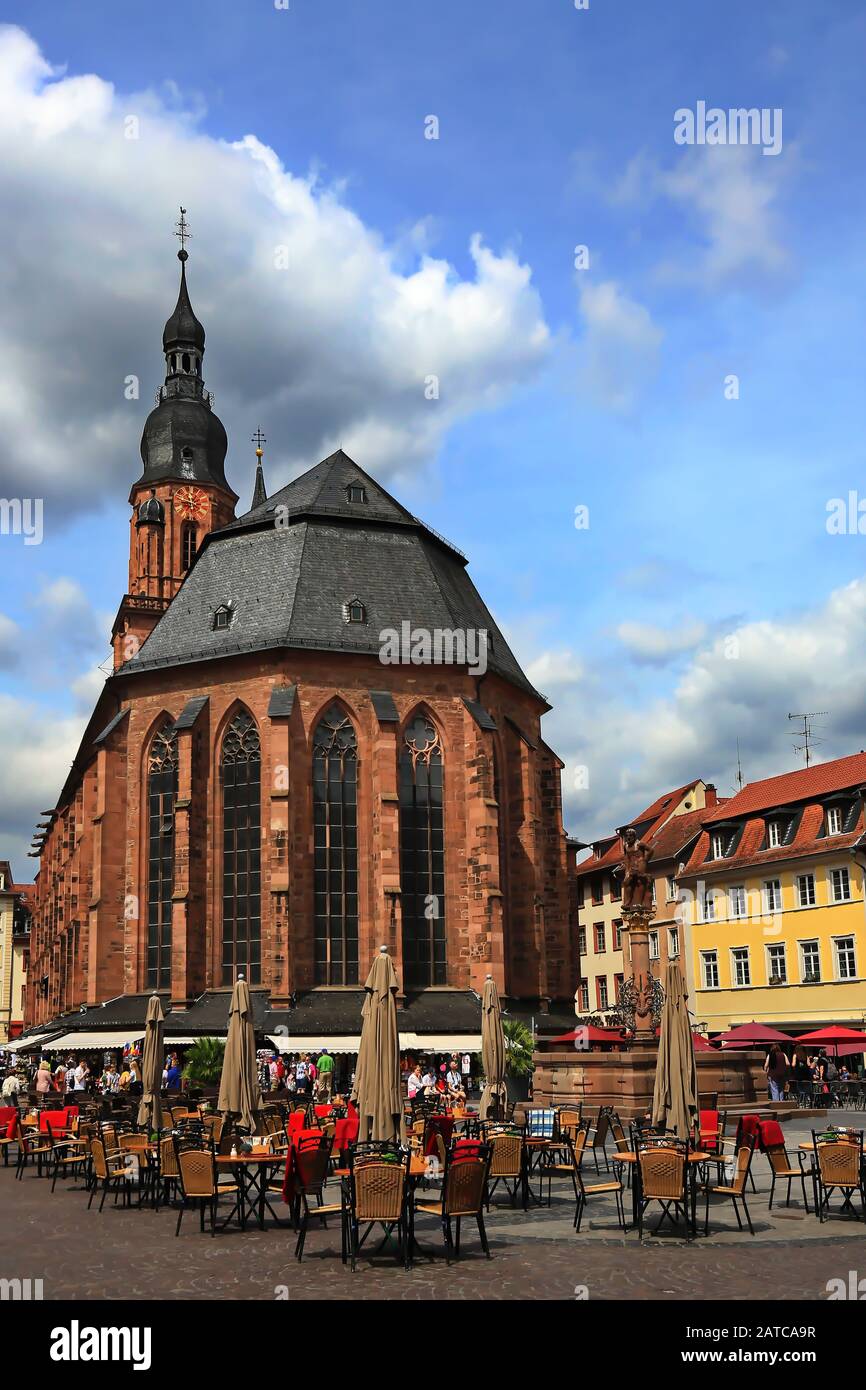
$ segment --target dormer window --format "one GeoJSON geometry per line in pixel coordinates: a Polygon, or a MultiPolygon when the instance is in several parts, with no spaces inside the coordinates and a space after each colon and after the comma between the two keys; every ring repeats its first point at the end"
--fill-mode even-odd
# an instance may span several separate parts
{"type": "Polygon", "coordinates": [[[224,630],[230,627],[233,615],[231,608],[227,605],[222,605],[214,612],[213,625],[214,630],[224,630]]]}
{"type": "Polygon", "coordinates": [[[367,499],[366,496],[366,491],[363,485],[359,483],[350,483],[346,489],[348,503],[365,503],[367,499]]]}
{"type": "Polygon", "coordinates": [[[353,599],[344,605],[344,618],[346,622],[363,624],[367,621],[366,609],[363,603],[358,599],[353,599]]]}
{"type": "Polygon", "coordinates": [[[727,851],[728,839],[728,832],[718,831],[714,831],[711,837],[711,859],[718,859],[724,857],[727,851]]]}
{"type": "Polygon", "coordinates": [[[841,806],[830,806],[826,812],[826,834],[833,835],[841,834],[843,829],[843,812],[841,806]]]}

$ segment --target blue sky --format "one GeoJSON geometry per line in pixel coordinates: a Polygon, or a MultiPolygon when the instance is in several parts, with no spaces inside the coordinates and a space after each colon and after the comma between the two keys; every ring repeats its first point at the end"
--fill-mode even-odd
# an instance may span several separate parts
{"type": "MultiPolygon", "coordinates": [[[[64,773],[106,657],[109,622],[126,582],[128,485],[136,475],[136,441],[160,373],[159,335],[176,293],[171,228],[181,198],[190,206],[192,299],[209,332],[205,374],[230,435],[229,475],[245,503],[253,482],[248,436],[258,422],[266,429],[271,483],[315,462],[329,437],[329,412],[355,458],[470,555],[470,572],[537,683],[555,703],[546,734],[565,759],[566,826],[586,838],[692,775],[731,790],[737,736],[751,777],[795,766],[786,712],[822,708],[826,757],[861,747],[864,537],[827,535],[826,502],[865,485],[863,464],[864,200],[862,145],[866,16],[844,0],[698,7],[691,1],[592,0],[584,13],[567,1],[292,0],[286,12],[264,2],[109,7],[81,2],[4,5],[53,70],[20,77],[43,107],[5,189],[2,353],[25,381],[27,409],[7,403],[4,495],[16,495],[32,449],[47,514],[44,544],[29,548],[0,537],[0,702],[19,758],[0,827],[24,876],[19,846],[64,773]],[[407,415],[405,382],[386,391],[364,376],[363,324],[429,260],[447,264],[451,289],[483,279],[470,247],[477,235],[494,258],[483,304],[466,307],[434,286],[433,371],[441,361],[442,401],[407,415]],[[294,189],[316,171],[312,197],[329,224],[320,249],[328,297],[269,306],[260,264],[245,248],[296,212],[262,157],[228,210],[205,172],[247,135],[272,154],[294,189]],[[673,143],[675,109],[707,105],[782,109],[783,150],[684,148],[673,143]],[[118,188],[110,122],[127,111],[156,114],[178,157],[153,159],[141,195],[118,188]],[[322,361],[318,379],[288,401],[250,368],[260,342],[267,360],[322,361]],[[346,271],[353,239],[388,255],[388,283],[373,298],[346,271]],[[141,402],[124,416],[107,396],[116,355],[142,375],[141,402]],[[49,87],[76,115],[58,123],[43,119],[49,87]],[[589,530],[574,529],[575,505],[589,506],[589,530]],[[575,270],[575,245],[589,246],[590,268],[575,270]],[[589,790],[575,791],[574,766],[589,768],[589,790]],[[424,140],[426,116],[439,118],[439,140],[424,140]],[[724,399],[727,375],[739,377],[739,400],[724,399]],[[79,166],[81,131],[92,143],[92,158],[79,166]]],[[[22,143],[13,107],[1,106],[0,131],[22,143]]]]}

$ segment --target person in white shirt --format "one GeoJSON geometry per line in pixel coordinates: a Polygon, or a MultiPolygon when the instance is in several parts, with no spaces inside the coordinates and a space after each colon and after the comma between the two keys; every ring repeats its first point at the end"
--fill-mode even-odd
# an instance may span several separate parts
{"type": "Polygon", "coordinates": [[[89,1075],[89,1070],[85,1061],[81,1057],[73,1074],[75,1091],[84,1091],[86,1088],[87,1079],[89,1075]]]}
{"type": "Polygon", "coordinates": [[[418,1063],[409,1074],[407,1083],[408,1097],[411,1101],[417,1095],[419,1091],[423,1091],[424,1084],[421,1073],[421,1067],[418,1063]]]}

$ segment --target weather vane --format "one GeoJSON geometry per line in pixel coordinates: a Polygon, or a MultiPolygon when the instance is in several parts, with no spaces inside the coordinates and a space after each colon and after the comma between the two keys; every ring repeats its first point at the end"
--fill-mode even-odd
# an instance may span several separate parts
{"type": "Polygon", "coordinates": [[[256,453],[258,457],[261,457],[263,452],[262,445],[266,442],[266,438],[263,434],[259,426],[252,437],[251,441],[256,445],[256,453]]]}
{"type": "Polygon", "coordinates": [[[190,240],[192,235],[189,230],[188,224],[186,220],[186,209],[181,206],[180,211],[181,216],[176,225],[175,235],[181,240],[181,251],[179,254],[182,259],[186,259],[188,255],[185,249],[185,245],[186,241],[190,240]]]}

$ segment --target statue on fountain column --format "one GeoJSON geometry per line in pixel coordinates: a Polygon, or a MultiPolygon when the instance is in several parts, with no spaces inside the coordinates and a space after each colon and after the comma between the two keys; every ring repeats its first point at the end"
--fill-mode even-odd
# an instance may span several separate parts
{"type": "Polygon", "coordinates": [[[623,856],[622,904],[622,913],[643,913],[650,914],[652,907],[652,878],[649,872],[649,863],[653,853],[652,847],[639,839],[634,828],[630,827],[622,834],[623,856]]]}

